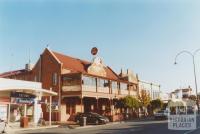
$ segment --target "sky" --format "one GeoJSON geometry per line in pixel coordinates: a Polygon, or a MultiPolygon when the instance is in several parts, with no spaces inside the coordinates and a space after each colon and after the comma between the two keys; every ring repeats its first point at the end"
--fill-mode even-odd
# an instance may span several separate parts
{"type": "MultiPolygon", "coordinates": [[[[196,0],[108,0],[33,0],[0,0],[0,73],[23,68],[30,58],[33,64],[37,61],[40,55],[48,44],[51,50],[82,59],[91,61],[92,57],[90,53],[91,48],[95,46],[99,49],[98,55],[103,58],[104,63],[112,68],[115,72],[119,73],[121,69],[131,69],[134,73],[138,74],[140,79],[146,81],[155,83],[161,85],[161,90],[168,92],[178,88],[184,88],[190,85],[194,90],[194,78],[192,60],[191,55],[183,54],[178,57],[176,66],[173,64],[175,59],[176,54],[183,50],[185,50],[193,52],[200,48],[200,2],[196,0]]],[[[197,82],[200,90],[200,52],[195,55],[197,82]]]]}

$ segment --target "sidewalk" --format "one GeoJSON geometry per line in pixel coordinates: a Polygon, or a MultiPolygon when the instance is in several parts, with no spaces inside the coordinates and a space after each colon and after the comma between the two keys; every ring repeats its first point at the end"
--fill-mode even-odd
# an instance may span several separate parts
{"type": "Polygon", "coordinates": [[[14,134],[18,131],[36,130],[40,129],[57,128],[75,129],[82,129],[86,128],[97,127],[107,125],[121,124],[122,123],[136,121],[136,122],[139,121],[145,120],[147,121],[152,119],[152,117],[149,117],[145,118],[139,118],[131,120],[120,121],[116,122],[111,122],[107,124],[99,125],[91,125],[81,126],[77,124],[74,122],[69,122],[53,123],[52,121],[52,124],[60,124],[58,125],[54,125],[48,126],[50,125],[44,126],[38,126],[33,123],[30,123],[29,121],[29,127],[27,128],[22,128],[21,129],[20,124],[19,122],[15,123],[11,123],[7,125],[6,132],[9,134],[14,134]]]}
{"type": "Polygon", "coordinates": [[[50,125],[44,126],[40,126],[36,125],[33,123],[29,123],[29,127],[27,128],[22,128],[20,127],[20,123],[18,122],[14,123],[7,124],[6,131],[6,133],[10,134],[14,134],[18,131],[34,130],[40,129],[55,128],[59,126],[60,125],[54,125],[48,126],[50,125]]]}

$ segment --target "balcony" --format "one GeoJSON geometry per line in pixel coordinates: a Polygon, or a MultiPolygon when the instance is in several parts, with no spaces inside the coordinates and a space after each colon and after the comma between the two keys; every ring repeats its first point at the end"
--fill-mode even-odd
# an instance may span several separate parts
{"type": "Polygon", "coordinates": [[[109,94],[109,88],[107,87],[99,87],[97,88],[99,93],[105,93],[109,94]]]}
{"type": "Polygon", "coordinates": [[[120,90],[120,94],[123,95],[129,95],[129,91],[127,89],[125,90],[120,90]]]}
{"type": "Polygon", "coordinates": [[[84,85],[82,85],[82,91],[92,92],[96,92],[96,86],[84,85]]]}
{"type": "Polygon", "coordinates": [[[118,95],[119,93],[118,89],[112,89],[112,94],[114,94],[118,95]]]}
{"type": "Polygon", "coordinates": [[[133,96],[137,96],[137,92],[135,91],[130,90],[130,95],[133,96]]]}
{"type": "Polygon", "coordinates": [[[81,91],[81,86],[79,85],[74,85],[72,86],[64,86],[62,87],[62,91],[66,92],[73,91],[81,91]]]}

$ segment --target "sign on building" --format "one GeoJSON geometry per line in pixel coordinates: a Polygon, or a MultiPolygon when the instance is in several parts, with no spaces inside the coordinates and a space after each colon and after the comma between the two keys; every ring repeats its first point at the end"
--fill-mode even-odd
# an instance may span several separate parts
{"type": "Polygon", "coordinates": [[[0,119],[3,120],[7,120],[7,105],[0,105],[0,119]]]}

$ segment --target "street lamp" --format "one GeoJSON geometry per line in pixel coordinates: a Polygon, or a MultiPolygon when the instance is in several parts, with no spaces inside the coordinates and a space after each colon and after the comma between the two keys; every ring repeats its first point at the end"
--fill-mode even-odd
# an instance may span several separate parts
{"type": "Polygon", "coordinates": [[[197,99],[197,103],[196,101],[197,105],[198,111],[199,114],[199,105],[198,90],[197,83],[196,72],[195,57],[196,53],[200,51],[200,49],[196,49],[198,50],[194,51],[194,53],[192,53],[189,51],[184,50],[180,52],[176,55],[174,64],[176,65],[177,64],[177,60],[178,56],[185,53],[186,54],[190,55],[192,57],[193,65],[194,78],[195,82],[196,93],[197,99]]]}

